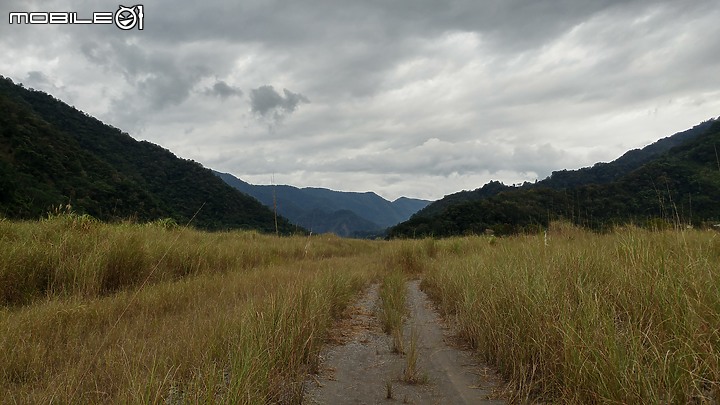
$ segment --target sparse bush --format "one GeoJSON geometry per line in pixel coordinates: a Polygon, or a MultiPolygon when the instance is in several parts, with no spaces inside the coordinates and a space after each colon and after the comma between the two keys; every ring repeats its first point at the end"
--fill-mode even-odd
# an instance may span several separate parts
{"type": "Polygon", "coordinates": [[[168,229],[168,230],[180,228],[180,226],[175,219],[171,218],[163,218],[154,221],[147,224],[149,226],[156,226],[161,228],[168,229]]]}

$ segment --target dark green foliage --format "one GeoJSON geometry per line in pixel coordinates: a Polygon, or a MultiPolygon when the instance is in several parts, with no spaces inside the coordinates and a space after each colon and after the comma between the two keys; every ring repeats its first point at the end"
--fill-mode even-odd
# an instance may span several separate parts
{"type": "Polygon", "coordinates": [[[574,170],[567,170],[555,171],[547,179],[534,183],[526,182],[519,187],[505,185],[498,181],[491,181],[482,187],[472,191],[462,191],[448,195],[417,212],[417,216],[430,217],[441,213],[450,206],[482,199],[494,196],[504,191],[534,188],[548,188],[561,190],[574,187],[591,184],[606,184],[614,181],[647,163],[673,148],[706,132],[715,120],[709,120],[690,129],[662,139],[642,149],[637,149],[629,151],[619,158],[609,163],[597,163],[593,166],[574,170]]]}
{"type": "Polygon", "coordinates": [[[538,183],[539,185],[556,189],[574,187],[589,184],[605,184],[615,181],[657,158],[672,149],[700,136],[710,129],[714,121],[708,120],[690,129],[659,140],[641,149],[635,149],[627,152],[619,158],[609,163],[597,163],[593,166],[576,170],[565,170],[553,172],[550,177],[538,183]]]}
{"type": "MultiPolygon", "coordinates": [[[[28,219],[41,217],[58,205],[71,204],[74,211],[104,220],[133,219],[143,221],[169,218],[183,225],[203,206],[192,224],[201,228],[214,230],[240,228],[274,231],[275,224],[272,212],[255,200],[229,187],[197,162],[178,158],[169,151],[146,141],[139,142],[128,135],[44,93],[25,89],[0,76],[0,216],[28,219]]],[[[297,229],[281,217],[278,224],[282,233],[290,233],[297,229]]]]}
{"type": "Polygon", "coordinates": [[[506,185],[498,181],[490,181],[482,187],[472,191],[463,191],[448,195],[441,199],[431,204],[419,211],[416,215],[429,217],[441,213],[447,208],[451,206],[463,203],[482,199],[496,195],[501,192],[514,189],[514,187],[506,185]]]}
{"type": "Polygon", "coordinates": [[[407,221],[391,229],[389,233],[390,237],[412,237],[478,234],[490,230],[497,234],[508,234],[545,228],[551,220],[562,219],[597,230],[602,230],[613,225],[631,222],[657,228],[662,224],[700,224],[720,221],[720,163],[716,151],[720,142],[720,120],[711,120],[683,133],[671,141],[667,138],[642,151],[630,152],[614,162],[572,172],[556,172],[549,178],[536,184],[510,188],[494,181],[473,192],[459,193],[430,206],[407,221]]]}

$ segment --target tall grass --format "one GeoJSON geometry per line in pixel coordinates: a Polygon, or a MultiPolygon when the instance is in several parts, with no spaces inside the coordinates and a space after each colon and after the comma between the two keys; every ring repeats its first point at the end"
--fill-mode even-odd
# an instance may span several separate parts
{"type": "Polygon", "coordinates": [[[0,305],[23,305],[45,297],[66,296],[96,297],[147,283],[175,280],[186,276],[240,269],[250,269],[268,265],[357,254],[357,249],[366,249],[369,244],[326,236],[318,236],[311,238],[278,238],[251,232],[206,233],[177,227],[168,227],[163,224],[134,224],[110,225],[101,223],[89,217],[72,214],[53,216],[41,222],[0,221],[0,305]]]}
{"type": "Polygon", "coordinates": [[[420,371],[418,364],[418,347],[419,333],[415,324],[410,325],[410,334],[407,353],[406,354],[406,365],[403,371],[401,378],[402,381],[409,384],[426,384],[429,382],[429,378],[427,374],[420,371]]]}
{"type": "Polygon", "coordinates": [[[407,294],[406,277],[419,277],[425,269],[428,257],[434,257],[437,252],[435,240],[429,239],[424,241],[398,240],[386,245],[380,257],[384,271],[379,293],[380,299],[379,317],[385,333],[389,334],[393,339],[393,351],[404,354],[403,328],[404,322],[408,314],[406,299],[407,294]]]}
{"type": "Polygon", "coordinates": [[[403,324],[407,313],[406,300],[406,293],[405,278],[402,273],[396,270],[387,271],[383,278],[379,293],[380,301],[380,306],[379,317],[383,327],[384,332],[390,335],[393,340],[393,351],[399,353],[404,353],[403,332],[403,324]]]}
{"type": "Polygon", "coordinates": [[[378,272],[374,257],[375,244],[323,236],[311,238],[280,238],[240,232],[211,234],[184,229],[167,229],[161,226],[88,224],[79,228],[58,218],[42,223],[0,223],[4,304],[0,309],[0,403],[299,403],[305,372],[317,366],[317,355],[331,321],[378,272]],[[35,283],[27,283],[22,276],[30,274],[35,283]],[[149,275],[151,283],[142,284],[149,275]]]}
{"type": "Polygon", "coordinates": [[[720,234],[693,230],[652,232],[629,227],[600,235],[557,224],[545,235],[504,238],[467,237],[439,240],[376,242],[355,241],[326,236],[281,238],[249,232],[205,233],[166,224],[101,224],[88,217],[65,214],[40,222],[0,221],[0,403],[300,403],[304,372],[317,367],[317,354],[331,322],[370,280],[383,279],[382,297],[389,307],[380,314],[397,330],[401,346],[406,277],[423,277],[423,287],[447,314],[457,319],[462,333],[484,359],[497,367],[516,388],[517,400],[533,398],[562,403],[717,403],[720,399],[720,234]]]}
{"type": "Polygon", "coordinates": [[[591,234],[568,226],[557,226],[548,234],[547,245],[543,235],[491,240],[484,238],[466,238],[442,241],[437,259],[432,261],[423,285],[447,313],[456,316],[463,334],[485,360],[495,365],[515,385],[519,401],[531,397],[566,403],[716,403],[720,400],[720,239],[717,233],[696,231],[672,231],[652,232],[629,227],[604,235],[591,234]]]}
{"type": "Polygon", "coordinates": [[[382,257],[385,263],[385,268],[392,272],[400,272],[410,277],[418,277],[425,270],[427,262],[427,258],[433,258],[437,253],[437,244],[435,240],[431,239],[423,240],[396,240],[386,247],[385,251],[382,257]]]}

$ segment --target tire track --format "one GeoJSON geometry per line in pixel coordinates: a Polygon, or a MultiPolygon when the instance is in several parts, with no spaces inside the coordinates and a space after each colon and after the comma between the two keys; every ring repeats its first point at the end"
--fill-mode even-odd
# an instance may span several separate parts
{"type": "Polygon", "coordinates": [[[419,287],[419,280],[406,282],[409,318],[404,324],[404,339],[408,343],[414,328],[417,335],[417,371],[427,377],[427,384],[406,384],[401,377],[407,364],[407,355],[392,353],[392,339],[383,333],[377,318],[379,285],[374,284],[349,311],[349,317],[338,322],[332,333],[331,342],[321,353],[321,364],[319,373],[308,378],[305,384],[305,404],[382,404],[389,403],[432,404],[505,404],[503,400],[491,399],[494,390],[499,389],[503,383],[486,367],[478,364],[470,351],[460,349],[452,343],[453,337],[425,294],[419,287]]]}

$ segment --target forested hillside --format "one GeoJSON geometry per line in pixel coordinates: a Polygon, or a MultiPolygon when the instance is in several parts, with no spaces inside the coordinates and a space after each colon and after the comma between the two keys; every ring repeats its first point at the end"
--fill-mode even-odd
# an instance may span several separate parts
{"type": "Polygon", "coordinates": [[[416,215],[429,217],[440,213],[446,208],[459,203],[473,201],[493,196],[503,191],[518,189],[542,188],[563,189],[590,184],[604,184],[614,181],[658,157],[672,148],[705,133],[715,121],[709,120],[690,129],[659,140],[641,149],[635,149],[627,152],[617,159],[608,163],[601,162],[594,165],[576,170],[563,170],[555,171],[547,178],[535,183],[527,182],[518,187],[505,185],[498,181],[491,181],[480,188],[470,191],[462,191],[448,195],[419,211],[416,215]]]}
{"type": "Polygon", "coordinates": [[[720,121],[711,120],[661,145],[655,144],[650,150],[632,151],[612,163],[599,165],[573,172],[557,172],[544,182],[520,187],[510,187],[494,182],[478,190],[460,195],[478,197],[473,199],[453,197],[459,202],[445,200],[442,207],[434,211],[431,206],[407,221],[391,229],[390,236],[397,237],[442,236],[484,232],[489,229],[498,234],[507,234],[546,227],[551,220],[561,218],[595,229],[600,229],[620,223],[628,223],[660,225],[666,223],[698,225],[720,221],[720,160],[717,155],[720,142],[720,121]]]}
{"type": "MultiPolygon", "coordinates": [[[[145,141],[140,142],[118,129],[110,126],[42,92],[26,89],[7,78],[0,77],[0,215],[4,217],[30,219],[41,217],[58,206],[70,204],[75,212],[91,215],[102,220],[134,219],[142,221],[167,218],[184,223],[200,210],[193,222],[194,226],[212,230],[241,228],[275,231],[274,214],[257,201],[228,186],[197,162],[181,159],[162,147],[145,141]]],[[[297,228],[282,218],[278,221],[281,232],[292,232],[297,228]]]]}

